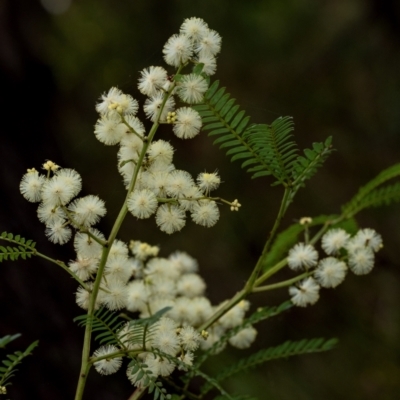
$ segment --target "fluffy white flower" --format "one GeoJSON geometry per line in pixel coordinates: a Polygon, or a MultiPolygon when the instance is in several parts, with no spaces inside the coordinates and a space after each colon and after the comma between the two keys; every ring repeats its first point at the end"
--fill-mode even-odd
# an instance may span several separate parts
{"type": "Polygon", "coordinates": [[[129,197],[127,202],[127,206],[129,210],[132,214],[138,218],[142,219],[149,218],[153,214],[154,214],[158,206],[158,202],[156,197],[153,192],[147,189],[140,190],[136,190],[131,193],[129,197]]]}
{"type": "Polygon", "coordinates": [[[198,262],[192,257],[186,253],[180,251],[176,251],[170,255],[168,259],[172,262],[175,267],[181,274],[185,273],[189,273],[196,272],[198,269],[198,262]]]}
{"type": "Polygon", "coordinates": [[[299,270],[303,267],[307,268],[315,266],[317,263],[318,258],[318,254],[312,245],[301,243],[297,243],[291,250],[290,248],[289,254],[287,258],[289,267],[294,270],[299,270]]]}
{"type": "MultiPolygon", "coordinates": [[[[102,360],[96,361],[93,364],[97,372],[103,375],[109,375],[114,373],[118,371],[122,364],[122,357],[112,357],[108,358],[103,358],[102,360]]],[[[107,345],[99,348],[93,353],[93,357],[103,357],[109,355],[118,351],[117,347],[113,345],[107,345]]]]}
{"type": "Polygon", "coordinates": [[[289,293],[292,297],[290,298],[294,305],[298,306],[303,307],[314,304],[318,301],[319,297],[319,293],[320,287],[312,277],[308,277],[296,286],[291,286],[289,289],[289,293]]]}
{"type": "Polygon", "coordinates": [[[185,190],[183,197],[178,199],[179,203],[179,205],[183,210],[188,211],[192,211],[197,201],[193,201],[199,199],[203,197],[204,196],[201,192],[198,187],[193,185],[185,190]]]}
{"type": "MultiPolygon", "coordinates": [[[[129,114],[125,116],[125,121],[129,126],[131,128],[140,136],[141,136],[142,138],[146,131],[142,122],[139,118],[129,114]]],[[[130,131],[128,127],[127,126],[127,131],[131,133],[124,135],[121,140],[121,144],[126,144],[124,140],[130,140],[132,137],[132,132],[130,132],[130,131]]],[[[137,136],[138,135],[133,135],[136,138],[140,140],[137,136]]]]}
{"type": "Polygon", "coordinates": [[[349,267],[354,274],[359,275],[363,275],[369,273],[372,269],[374,265],[374,258],[375,258],[373,249],[370,247],[359,247],[348,253],[348,261],[349,267]]]}
{"type": "Polygon", "coordinates": [[[101,287],[105,289],[102,293],[101,298],[102,303],[111,311],[119,310],[126,307],[126,301],[128,293],[126,283],[118,278],[108,276],[107,279],[102,282],[101,287]]]}
{"type": "Polygon", "coordinates": [[[152,299],[158,298],[167,299],[174,299],[176,295],[176,283],[174,279],[167,277],[154,275],[150,279],[146,279],[146,283],[148,283],[149,289],[151,292],[152,299]]]}
{"type": "Polygon", "coordinates": [[[197,182],[200,190],[207,195],[212,191],[218,188],[221,182],[221,180],[217,172],[212,173],[208,173],[204,172],[205,173],[200,173],[197,178],[197,182]]]}
{"type": "Polygon", "coordinates": [[[321,241],[321,245],[323,249],[328,255],[337,254],[341,248],[344,248],[346,244],[350,237],[350,235],[344,230],[340,228],[331,229],[325,234],[323,236],[321,241]]]}
{"type": "Polygon", "coordinates": [[[254,327],[250,326],[248,327],[243,329],[239,331],[236,335],[232,336],[229,340],[229,342],[232,346],[240,349],[244,349],[250,347],[250,346],[254,341],[256,337],[257,333],[256,329],[254,327]]]}
{"type": "Polygon", "coordinates": [[[196,318],[194,319],[193,324],[195,326],[199,326],[212,316],[213,312],[214,314],[214,309],[209,300],[205,297],[197,297],[192,299],[191,300],[191,304],[193,312],[196,318]]]}
{"type": "MultiPolygon", "coordinates": [[[[86,233],[82,233],[78,232],[75,236],[74,241],[74,247],[79,256],[87,258],[100,258],[102,250],[102,246],[88,235],[86,233]]],[[[105,239],[104,235],[99,231],[91,227],[90,231],[93,235],[102,240],[106,240],[105,239]]]]}
{"type": "Polygon", "coordinates": [[[114,87],[113,87],[107,92],[109,93],[101,95],[101,102],[96,105],[96,111],[103,115],[115,110],[119,113],[124,114],[135,114],[138,110],[138,102],[129,95],[125,94],[120,90],[114,87]]]}
{"type": "Polygon", "coordinates": [[[144,270],[147,277],[151,276],[164,278],[165,279],[174,279],[172,280],[178,279],[179,275],[179,271],[176,269],[174,264],[170,260],[163,258],[159,258],[155,257],[148,261],[144,270]]]}
{"type": "Polygon", "coordinates": [[[190,139],[196,136],[199,132],[202,125],[202,121],[200,116],[198,112],[193,109],[189,107],[183,107],[176,110],[176,121],[173,127],[173,131],[178,138],[185,139],[190,139]]]}
{"type": "Polygon", "coordinates": [[[87,280],[97,271],[98,267],[99,260],[95,258],[84,258],[79,256],[78,255],[77,260],[69,262],[69,267],[81,280],[85,281],[87,280]]]}
{"type": "Polygon", "coordinates": [[[208,87],[207,81],[200,75],[192,74],[184,75],[180,81],[177,90],[179,97],[185,102],[189,104],[193,104],[200,103],[203,99],[204,93],[207,91],[208,87]]]}
{"type": "Polygon", "coordinates": [[[151,338],[152,347],[170,355],[175,356],[179,349],[179,340],[176,334],[175,330],[168,331],[166,330],[156,330],[151,338]]]}
{"type": "Polygon", "coordinates": [[[127,127],[121,122],[121,118],[118,114],[114,113],[109,113],[101,116],[97,121],[95,126],[94,133],[97,139],[101,142],[106,145],[114,145],[120,142],[126,131],[127,127]]]}
{"type": "Polygon", "coordinates": [[[372,249],[375,253],[383,247],[382,242],[382,238],[380,234],[378,234],[375,230],[368,228],[364,228],[366,229],[359,230],[353,239],[354,239],[354,241],[362,246],[366,246],[372,248],[372,249]]]}
{"type": "Polygon", "coordinates": [[[196,62],[204,64],[202,71],[202,73],[203,73],[209,76],[214,75],[216,71],[217,66],[216,63],[216,59],[214,56],[203,54],[202,54],[197,58],[196,62]]]}
{"type": "Polygon", "coordinates": [[[69,227],[65,226],[65,222],[61,221],[57,221],[47,225],[45,232],[46,235],[51,242],[61,244],[61,245],[66,243],[70,240],[72,233],[71,229],[69,227]]]}
{"type": "Polygon", "coordinates": [[[101,114],[105,114],[109,112],[111,108],[112,105],[117,103],[119,99],[122,94],[122,91],[117,88],[113,87],[107,92],[109,93],[104,93],[101,97],[101,102],[99,102],[96,106],[96,111],[101,114]]]}
{"type": "Polygon", "coordinates": [[[53,206],[66,205],[76,194],[76,189],[73,184],[67,183],[63,177],[54,176],[54,177],[48,180],[43,184],[42,189],[42,198],[44,203],[48,205],[53,206]]]}
{"type": "Polygon", "coordinates": [[[128,257],[129,253],[129,251],[128,247],[126,243],[120,240],[116,239],[113,243],[109,253],[109,257],[118,256],[123,256],[128,257]]]}
{"type": "Polygon", "coordinates": [[[220,35],[216,31],[212,30],[208,30],[206,34],[202,38],[194,50],[201,56],[214,56],[220,52],[222,39],[220,35]]]}
{"type": "Polygon", "coordinates": [[[191,298],[196,297],[201,295],[205,292],[206,285],[203,279],[197,274],[189,273],[182,276],[177,283],[177,290],[179,294],[191,298]]]}
{"type": "Polygon", "coordinates": [[[185,326],[179,330],[179,341],[184,350],[189,351],[195,351],[199,346],[200,342],[202,339],[201,335],[191,326],[185,326]]]}
{"type": "MultiPolygon", "coordinates": [[[[143,108],[146,115],[151,121],[155,122],[164,99],[165,93],[163,92],[158,92],[151,96],[146,100],[143,108]]],[[[161,122],[165,122],[168,113],[172,111],[175,105],[175,100],[171,95],[166,102],[160,115],[158,120],[161,122]]]]}
{"type": "MultiPolygon", "coordinates": [[[[250,304],[247,300],[242,300],[221,317],[219,321],[220,325],[226,329],[230,329],[236,327],[242,323],[246,312],[249,308],[250,304]]],[[[224,306],[223,302],[220,306],[224,306]]]]}
{"type": "Polygon", "coordinates": [[[69,205],[69,210],[73,212],[73,220],[78,226],[82,225],[86,227],[89,227],[97,223],[106,213],[106,209],[103,201],[97,196],[93,195],[90,195],[77,199],[69,205]]]}
{"type": "Polygon", "coordinates": [[[194,205],[192,209],[191,216],[193,221],[198,224],[207,227],[211,227],[215,225],[218,220],[220,215],[218,207],[215,201],[201,200],[194,205]]]}
{"type": "Polygon", "coordinates": [[[37,209],[37,213],[39,220],[43,223],[47,225],[50,225],[56,223],[63,223],[66,221],[67,217],[66,213],[64,211],[61,207],[57,206],[53,206],[52,204],[41,203],[37,209]]]}
{"type": "Polygon", "coordinates": [[[315,277],[321,286],[327,288],[333,288],[337,286],[342,283],[346,275],[347,267],[345,263],[333,257],[328,257],[319,261],[318,266],[314,273],[315,277]]]}
{"type": "Polygon", "coordinates": [[[183,354],[179,357],[180,359],[186,366],[180,365],[178,367],[179,370],[187,371],[188,369],[187,367],[191,366],[193,363],[194,356],[192,352],[188,351],[187,352],[183,354]]]}
{"type": "Polygon", "coordinates": [[[39,175],[38,171],[35,170],[31,170],[24,174],[20,183],[20,191],[25,199],[31,202],[37,202],[41,200],[41,190],[42,186],[45,181],[45,177],[43,175],[39,175]]]}
{"type": "Polygon", "coordinates": [[[157,161],[157,163],[166,164],[170,164],[172,161],[174,150],[171,144],[163,140],[156,140],[158,141],[153,141],[150,145],[147,153],[150,161],[157,161]]]}
{"type": "Polygon", "coordinates": [[[132,266],[127,256],[121,255],[115,255],[113,256],[109,256],[106,263],[104,272],[108,279],[110,277],[126,283],[132,275],[132,266]]]}
{"type": "Polygon", "coordinates": [[[171,374],[175,368],[175,364],[174,364],[166,359],[165,357],[163,358],[156,356],[151,353],[146,357],[145,362],[147,365],[147,367],[154,376],[167,376],[171,374]]]}
{"type": "Polygon", "coordinates": [[[146,307],[146,305],[149,299],[150,292],[148,288],[143,281],[139,280],[134,280],[127,285],[126,303],[126,307],[128,310],[133,312],[138,311],[143,311],[146,307]]]}
{"type": "Polygon", "coordinates": [[[174,170],[169,173],[167,177],[166,192],[169,196],[177,198],[185,195],[185,194],[194,184],[193,180],[191,176],[187,171],[178,170],[174,170]]]}
{"type": "Polygon", "coordinates": [[[139,79],[138,89],[139,87],[140,92],[148,96],[152,96],[156,94],[160,90],[162,89],[165,84],[167,80],[167,72],[164,68],[157,66],[151,66],[141,71],[141,76],[139,79]]]}
{"type": "Polygon", "coordinates": [[[163,49],[164,57],[165,62],[169,65],[176,67],[186,63],[191,57],[193,52],[193,47],[191,41],[187,36],[182,34],[180,35],[176,34],[169,38],[163,49]]]}
{"type": "MultiPolygon", "coordinates": [[[[76,293],[76,302],[78,306],[85,310],[87,310],[89,306],[90,294],[90,292],[83,288],[84,287],[79,286],[76,293]]],[[[96,300],[95,306],[95,310],[99,309],[100,305],[100,302],[99,295],[96,300]]],[[[91,281],[86,284],[88,285],[91,290],[93,286],[92,282],[91,281]]]]}
{"type": "Polygon", "coordinates": [[[192,41],[197,42],[203,38],[207,34],[208,30],[208,26],[206,22],[200,18],[192,17],[184,20],[180,28],[180,33],[186,36],[192,40],[192,41]]]}

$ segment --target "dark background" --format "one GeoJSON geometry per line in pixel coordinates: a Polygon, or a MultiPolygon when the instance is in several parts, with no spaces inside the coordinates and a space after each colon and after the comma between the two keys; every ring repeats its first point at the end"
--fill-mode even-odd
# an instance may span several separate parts
{"type": "MultiPolygon", "coordinates": [[[[96,194],[106,201],[108,213],[100,225],[101,231],[108,232],[125,193],[116,168],[116,147],[105,147],[92,135],[96,116],[94,106],[100,94],[115,85],[143,101],[136,87],[139,70],[151,65],[163,65],[162,48],[168,37],[177,31],[185,17],[201,17],[224,38],[216,76],[255,121],[268,123],[282,115],[293,115],[297,140],[302,148],[333,134],[336,151],[323,169],[299,195],[283,222],[283,228],[302,216],[335,213],[363,184],[384,168],[398,162],[400,117],[399,69],[400,65],[400,4],[395,0],[217,0],[188,1],[34,0],[4,0],[0,2],[1,134],[1,197],[0,228],[36,240],[42,252],[67,261],[74,257],[72,245],[56,246],[45,240],[43,227],[36,218],[36,205],[26,202],[18,192],[19,181],[27,168],[39,168],[46,159],[77,170],[83,176],[83,194],[96,194]]],[[[341,338],[339,346],[332,352],[273,362],[224,383],[229,390],[256,395],[261,399],[399,399],[400,388],[399,229],[398,206],[368,210],[359,215],[360,226],[378,229],[386,245],[378,255],[377,266],[369,276],[350,276],[335,290],[323,290],[320,302],[307,309],[297,309],[260,325],[255,350],[291,339],[318,336],[341,338]]],[[[161,245],[163,257],[177,249],[186,251],[199,260],[201,272],[208,284],[208,295],[215,304],[233,295],[241,287],[258,256],[279,205],[281,189],[270,187],[268,179],[250,180],[238,163],[231,164],[204,134],[188,142],[177,141],[166,126],[159,134],[178,148],[174,161],[176,166],[197,176],[198,172],[218,170],[224,182],[217,194],[228,199],[239,198],[243,208],[237,214],[223,208],[218,226],[209,230],[189,223],[181,232],[171,236],[160,234],[153,220],[141,223],[129,217],[120,234],[120,239],[138,239],[161,245]]],[[[39,259],[23,262],[1,264],[0,297],[2,306],[0,336],[19,332],[24,335],[8,349],[21,349],[38,338],[40,343],[33,356],[24,361],[9,390],[10,399],[73,399],[79,368],[83,330],[71,320],[82,312],[74,303],[75,284],[62,270],[39,259]]],[[[86,399],[127,399],[133,389],[122,372],[105,378],[93,371],[88,382],[86,399]]],[[[277,304],[287,298],[287,290],[253,297],[253,305],[277,304]]],[[[218,370],[244,353],[232,351],[212,360],[207,370],[218,370]]]]}

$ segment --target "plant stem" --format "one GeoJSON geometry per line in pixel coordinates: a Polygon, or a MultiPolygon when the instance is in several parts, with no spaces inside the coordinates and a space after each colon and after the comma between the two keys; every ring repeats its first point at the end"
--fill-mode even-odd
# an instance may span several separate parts
{"type": "Polygon", "coordinates": [[[253,293],[265,291],[272,290],[288,286],[298,281],[311,275],[313,273],[311,272],[306,272],[294,278],[279,282],[274,284],[256,287],[253,289],[253,293]]]}
{"type": "Polygon", "coordinates": [[[262,252],[252,273],[245,286],[245,290],[249,293],[251,292],[254,286],[256,280],[263,267],[264,258],[268,251],[277,230],[279,226],[287,208],[287,202],[289,198],[291,193],[291,189],[285,186],[285,190],[278,214],[272,229],[269,234],[267,240],[265,244],[262,252]]]}
{"type": "Polygon", "coordinates": [[[145,392],[146,390],[146,388],[138,387],[128,399],[129,400],[137,400],[141,398],[145,392]]]}
{"type": "MultiPolygon", "coordinates": [[[[159,120],[165,104],[176,85],[172,84],[170,90],[165,94],[164,98],[148,136],[143,143],[143,147],[133,173],[126,197],[123,203],[106,242],[103,246],[102,254],[92,291],[90,295],[87,316],[87,322],[85,326],[85,331],[83,345],[81,367],[75,398],[75,400],[82,400],[83,394],[88,372],[90,368],[90,349],[93,320],[93,315],[95,311],[96,301],[101,281],[110,250],[117,235],[128,212],[127,201],[131,193],[134,189],[140,169],[149,146],[156,132],[159,125],[159,120]]],[[[135,399],[140,397],[132,397],[135,399]]]]}
{"type": "Polygon", "coordinates": [[[198,331],[202,331],[207,329],[209,327],[215,322],[223,315],[243,299],[249,294],[246,290],[245,291],[244,289],[239,292],[222,307],[215,312],[207,321],[198,328],[198,331]]]}

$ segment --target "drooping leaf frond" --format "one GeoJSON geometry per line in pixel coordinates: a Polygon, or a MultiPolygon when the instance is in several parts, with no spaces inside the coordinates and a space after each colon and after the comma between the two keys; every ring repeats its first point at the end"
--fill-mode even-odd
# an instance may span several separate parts
{"type": "Polygon", "coordinates": [[[15,261],[19,258],[26,259],[37,253],[35,247],[36,243],[31,240],[27,240],[19,235],[14,236],[12,233],[3,232],[0,236],[0,239],[17,246],[0,246],[0,262],[7,260],[15,261]]]}
{"type": "Polygon", "coordinates": [[[157,381],[157,379],[147,367],[147,365],[139,361],[135,358],[132,358],[129,364],[129,372],[131,375],[135,375],[135,380],[137,381],[141,380],[143,387],[148,387],[148,393],[150,394],[154,392],[153,400],[167,400],[171,397],[166,393],[166,389],[162,387],[162,382],[157,381]]]}
{"type": "Polygon", "coordinates": [[[95,338],[101,344],[110,344],[116,345],[123,346],[120,339],[116,333],[121,329],[125,322],[118,313],[109,310],[105,308],[100,308],[91,316],[86,314],[74,318],[74,322],[77,322],[79,326],[86,326],[90,321],[92,325],[92,332],[98,332],[95,338]]]}
{"type": "Polygon", "coordinates": [[[382,205],[388,205],[394,202],[400,202],[400,183],[397,183],[381,186],[390,180],[400,176],[400,164],[395,164],[378,174],[375,178],[359,189],[356,195],[346,204],[342,208],[342,212],[348,217],[353,216],[365,208],[381,206],[382,205]]]}
{"type": "Polygon", "coordinates": [[[5,348],[6,345],[16,339],[20,337],[22,335],[18,333],[18,334],[11,335],[7,335],[1,338],[0,339],[0,348],[5,348]]]}
{"type": "Polygon", "coordinates": [[[10,380],[14,375],[17,370],[16,368],[18,364],[20,364],[24,358],[30,355],[35,347],[39,344],[37,340],[30,345],[28,347],[24,352],[18,351],[15,352],[6,356],[6,359],[2,360],[0,368],[0,387],[4,387],[11,384],[10,380]]]}
{"type": "MultiPolygon", "coordinates": [[[[292,140],[293,122],[291,117],[281,117],[273,121],[271,125],[262,124],[252,125],[243,133],[243,138],[258,155],[263,162],[262,165],[258,165],[248,168],[248,172],[253,172],[252,179],[263,176],[272,175],[278,180],[275,184],[280,184],[287,185],[291,183],[292,167],[293,163],[297,158],[298,149],[296,143],[292,140]]],[[[257,163],[257,159],[251,158],[242,163],[242,167],[246,167],[257,163]]]]}
{"type": "MultiPolygon", "coordinates": [[[[247,358],[242,358],[237,363],[230,366],[219,373],[214,379],[219,382],[233,375],[266,362],[269,361],[281,358],[285,358],[297,355],[327,351],[332,349],[337,343],[337,339],[332,339],[326,340],[321,338],[308,339],[310,340],[305,339],[295,342],[287,341],[280,345],[261,350],[253,354],[247,358]]],[[[205,394],[211,389],[210,385],[206,383],[201,389],[201,393],[205,394]]]]}
{"type": "Polygon", "coordinates": [[[215,81],[205,94],[202,104],[194,106],[202,118],[203,130],[209,131],[208,136],[219,136],[213,143],[227,149],[227,155],[231,157],[231,161],[242,160],[242,167],[252,174],[252,178],[256,178],[271,175],[276,178],[275,185],[282,184],[288,187],[293,187],[293,195],[303,185],[305,180],[309,179],[323,163],[331,151],[331,137],[323,143],[313,143],[313,149],[304,150],[305,157],[298,155],[297,145],[293,139],[293,122],[291,117],[282,117],[278,118],[270,124],[255,124],[249,125],[250,118],[226,91],[225,87],[219,88],[219,81],[215,81]]]}

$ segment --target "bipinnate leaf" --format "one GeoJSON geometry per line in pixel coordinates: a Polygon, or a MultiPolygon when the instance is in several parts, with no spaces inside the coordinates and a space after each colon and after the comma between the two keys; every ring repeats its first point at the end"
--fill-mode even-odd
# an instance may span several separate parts
{"type": "Polygon", "coordinates": [[[385,184],[389,181],[400,176],[400,163],[392,166],[382,171],[374,178],[365,185],[361,187],[355,196],[346,204],[342,207],[342,211],[345,216],[349,218],[366,208],[372,207],[376,207],[389,204],[400,201],[400,181],[392,184],[385,184]]]}
{"type": "MultiPolygon", "coordinates": [[[[332,349],[338,342],[335,338],[326,340],[322,338],[315,338],[313,339],[305,339],[298,341],[287,341],[280,345],[261,350],[246,358],[242,358],[236,363],[226,368],[214,377],[215,381],[219,382],[229,377],[253,367],[255,367],[265,362],[281,358],[285,358],[297,355],[314,353],[327,351],[332,349]]],[[[208,392],[212,387],[206,382],[201,389],[201,393],[204,394],[208,392]]]]}

